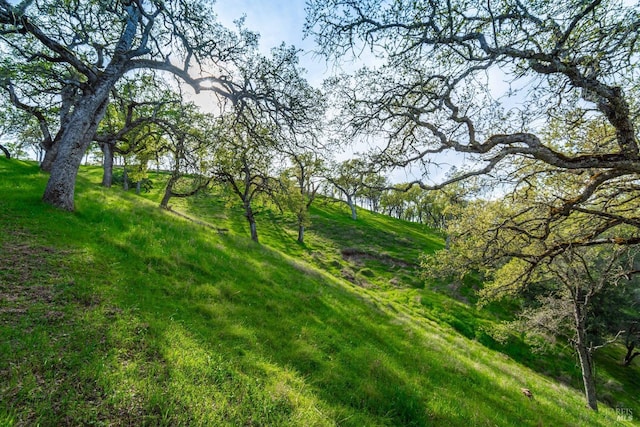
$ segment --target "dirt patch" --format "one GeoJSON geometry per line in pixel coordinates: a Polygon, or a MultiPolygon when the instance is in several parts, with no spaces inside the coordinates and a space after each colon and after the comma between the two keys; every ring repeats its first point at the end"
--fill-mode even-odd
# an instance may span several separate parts
{"type": "Polygon", "coordinates": [[[415,268],[419,266],[417,264],[408,262],[391,256],[387,254],[378,254],[355,248],[344,248],[341,252],[343,259],[358,264],[362,264],[364,260],[375,260],[383,263],[393,268],[399,267],[406,268],[415,268]]]}
{"type": "Polygon", "coordinates": [[[44,246],[34,246],[24,243],[15,243],[5,242],[0,247],[1,258],[0,259],[0,286],[8,284],[21,285],[33,282],[35,278],[43,276],[52,276],[47,260],[59,252],[56,249],[44,246]]]}
{"type": "Polygon", "coordinates": [[[60,263],[65,252],[46,246],[34,246],[27,243],[17,242],[2,242],[0,248],[0,317],[15,321],[19,317],[28,313],[33,307],[42,306],[49,306],[42,315],[45,322],[55,322],[61,320],[64,316],[62,312],[54,309],[58,293],[54,284],[60,280],[58,272],[60,268],[60,263]]]}
{"type": "Polygon", "coordinates": [[[342,277],[348,281],[360,287],[367,289],[371,289],[377,287],[363,278],[357,275],[351,270],[347,268],[342,268],[341,273],[342,277]]]}
{"type": "Polygon", "coordinates": [[[394,287],[399,288],[402,286],[402,282],[400,278],[396,277],[394,277],[389,280],[389,284],[393,286],[394,287]]]}
{"type": "Polygon", "coordinates": [[[342,277],[350,282],[355,283],[355,275],[353,271],[349,269],[343,268],[345,269],[342,269],[340,273],[341,273],[342,277]]]}
{"type": "Polygon", "coordinates": [[[24,299],[35,301],[51,302],[53,299],[53,293],[49,287],[41,286],[29,286],[19,287],[15,286],[6,291],[2,288],[0,288],[0,292],[5,302],[12,303],[23,301],[24,299]]]}

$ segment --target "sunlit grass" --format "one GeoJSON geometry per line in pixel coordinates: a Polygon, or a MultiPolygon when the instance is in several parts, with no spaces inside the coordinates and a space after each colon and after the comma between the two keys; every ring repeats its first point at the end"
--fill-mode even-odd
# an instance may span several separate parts
{"type": "MultiPolygon", "coordinates": [[[[157,209],[157,192],[140,197],[117,189],[98,188],[100,169],[83,169],[78,187],[77,213],[65,213],[43,205],[39,199],[46,178],[34,165],[0,159],[0,250],[4,255],[0,260],[0,425],[275,425],[279,426],[382,425],[613,425],[617,414],[611,409],[595,414],[585,410],[581,390],[558,383],[553,377],[524,366],[482,341],[481,327],[493,318],[449,297],[417,286],[413,264],[420,252],[443,246],[438,236],[421,227],[361,211],[358,231],[340,206],[322,202],[314,210],[306,246],[298,245],[287,217],[268,222],[280,214],[266,208],[258,220],[263,244],[258,246],[249,239],[241,215],[220,196],[177,202],[174,206],[228,232],[221,233],[157,209]],[[381,254],[404,263],[396,267],[365,254],[381,254]],[[358,249],[361,258],[344,258],[344,248],[358,249]],[[529,400],[520,391],[521,386],[532,389],[536,398],[529,400]],[[355,272],[357,280],[349,281],[344,272],[347,268],[355,272]]],[[[625,388],[610,395],[628,395],[632,402],[640,386],[614,375],[625,388]]],[[[637,379],[637,367],[626,374],[637,379]]]]}

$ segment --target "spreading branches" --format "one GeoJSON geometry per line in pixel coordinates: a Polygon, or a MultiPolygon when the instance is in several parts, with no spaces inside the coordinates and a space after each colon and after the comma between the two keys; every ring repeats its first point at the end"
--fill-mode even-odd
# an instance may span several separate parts
{"type": "MultiPolygon", "coordinates": [[[[486,177],[504,193],[527,187],[529,198],[541,190],[546,205],[539,207],[540,228],[548,231],[571,215],[592,226],[572,237],[564,235],[560,246],[608,244],[613,241],[632,246],[638,239],[637,190],[630,184],[640,176],[640,161],[636,131],[639,108],[635,99],[637,92],[637,44],[640,14],[636,9],[611,2],[594,1],[542,2],[531,4],[515,0],[504,2],[491,1],[474,3],[472,8],[464,2],[401,1],[389,3],[335,0],[309,2],[307,31],[315,36],[323,53],[336,59],[368,47],[369,54],[379,58],[379,66],[361,69],[353,77],[339,76],[329,83],[340,105],[343,128],[352,129],[351,138],[365,137],[378,142],[370,154],[373,163],[385,169],[410,168],[414,173],[423,172],[425,176],[408,184],[432,191],[472,179],[486,177]],[[453,153],[460,153],[470,160],[466,168],[437,181],[431,180],[432,166],[453,153]],[[559,198],[548,197],[543,185],[530,185],[527,181],[546,182],[561,177],[572,184],[556,190],[559,198]],[[522,168],[536,171],[517,175],[522,168]]],[[[526,234],[530,225],[513,224],[514,229],[526,234]]],[[[547,232],[540,235],[542,242],[552,234],[547,232]]]]}
{"type": "Polygon", "coordinates": [[[240,201],[250,228],[251,239],[258,243],[258,236],[255,209],[253,205],[257,197],[262,194],[273,198],[279,187],[278,181],[274,176],[274,167],[278,153],[275,149],[276,143],[271,128],[260,122],[253,123],[251,127],[247,127],[247,123],[238,121],[235,113],[219,120],[218,129],[219,146],[215,154],[215,163],[213,167],[213,174],[217,180],[227,185],[231,191],[240,201]]]}
{"type": "Polygon", "coordinates": [[[50,147],[53,141],[49,128],[49,121],[45,114],[40,108],[26,104],[21,101],[16,93],[13,83],[8,78],[3,82],[2,86],[8,93],[10,102],[17,108],[26,112],[36,118],[43,136],[42,145],[46,148],[50,147]]]}
{"type": "MultiPolygon", "coordinates": [[[[43,200],[64,209],[73,210],[76,172],[81,160],[107,110],[112,90],[123,77],[135,71],[153,70],[172,74],[192,86],[196,92],[208,90],[222,103],[228,101],[237,107],[251,104],[253,110],[267,111],[277,119],[290,118],[287,111],[295,108],[297,114],[303,111],[304,104],[295,105],[281,96],[286,90],[270,92],[270,84],[259,86],[260,74],[248,76],[256,70],[250,66],[257,55],[257,35],[240,27],[236,31],[228,30],[215,21],[211,2],[203,0],[189,1],[160,1],[79,2],[58,0],[27,1],[14,5],[7,1],[0,1],[0,45],[3,55],[1,75],[7,92],[17,107],[37,118],[49,133],[43,144],[47,150],[42,168],[51,172],[43,200]],[[46,84],[32,84],[34,78],[46,79],[46,84]],[[29,103],[22,94],[29,94],[29,103]]],[[[284,66],[272,72],[279,76],[296,57],[294,53],[285,61],[268,63],[284,66]]],[[[299,87],[295,80],[290,88],[280,82],[282,89],[299,87]]],[[[268,69],[263,67],[257,72],[266,73],[268,69]]]]}

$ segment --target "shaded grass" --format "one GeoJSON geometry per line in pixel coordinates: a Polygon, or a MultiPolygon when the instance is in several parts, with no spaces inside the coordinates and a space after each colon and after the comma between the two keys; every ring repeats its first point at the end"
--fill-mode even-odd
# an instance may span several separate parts
{"type": "MultiPolygon", "coordinates": [[[[418,265],[420,256],[443,248],[443,238],[423,225],[394,219],[359,208],[359,219],[353,222],[346,204],[320,197],[311,209],[311,224],[308,228],[306,244],[302,246],[292,243],[296,237],[295,220],[266,207],[262,207],[263,219],[260,228],[265,244],[296,257],[364,289],[371,289],[388,301],[394,301],[411,308],[414,314],[451,328],[456,332],[547,376],[581,392],[582,386],[579,365],[572,350],[568,347],[554,346],[547,353],[534,352],[522,337],[511,337],[506,343],[498,343],[492,337],[493,326],[503,320],[511,320],[512,309],[508,303],[495,303],[480,311],[474,305],[477,300],[475,292],[481,284],[478,279],[471,276],[462,283],[431,284],[425,289],[418,265]]],[[[632,393],[626,393],[617,385],[625,375],[633,389],[637,389],[638,369],[621,369],[619,361],[615,356],[607,357],[597,353],[598,379],[604,402],[611,407],[623,407],[640,411],[632,393]],[[608,371],[619,373],[613,380],[608,371]]],[[[230,227],[235,233],[246,234],[241,210],[234,208],[224,194],[215,193],[184,201],[180,208],[193,214],[230,227]]],[[[616,354],[619,359],[625,350],[620,346],[614,346],[605,354],[616,354]]]]}
{"type": "MultiPolygon", "coordinates": [[[[224,236],[156,209],[154,204],[118,190],[103,190],[85,179],[96,181],[97,170],[82,170],[75,215],[57,211],[41,204],[38,198],[46,178],[30,164],[0,159],[0,227],[7,231],[0,238],[3,253],[0,278],[3,295],[2,309],[25,309],[23,313],[1,318],[0,421],[15,425],[393,425],[612,425],[616,413],[593,414],[584,410],[580,393],[516,364],[512,360],[459,333],[434,312],[464,311],[443,296],[427,305],[426,290],[390,287],[366,288],[330,275],[354,264],[342,258],[342,247],[376,250],[385,244],[364,236],[349,238],[332,230],[312,236],[305,248],[283,239],[289,231],[264,231],[264,242],[277,241],[283,252],[260,246],[231,232],[224,236]],[[332,258],[340,265],[328,272],[315,270],[311,261],[324,262],[332,258]],[[537,397],[530,402],[518,390],[526,385],[537,397]]],[[[399,230],[397,240],[388,251],[389,258],[405,259],[399,230]]],[[[386,263],[372,263],[364,277],[374,283],[386,263]]],[[[323,206],[317,214],[315,226],[330,225],[331,211],[323,206]]],[[[367,222],[370,233],[378,227],[367,222]]],[[[472,314],[463,323],[475,322],[472,314]]]]}

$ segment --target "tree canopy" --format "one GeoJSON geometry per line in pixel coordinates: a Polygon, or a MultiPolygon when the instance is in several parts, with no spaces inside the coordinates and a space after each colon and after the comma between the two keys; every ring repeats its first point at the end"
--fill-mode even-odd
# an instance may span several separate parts
{"type": "Polygon", "coordinates": [[[537,234],[539,240],[547,240],[550,225],[577,211],[589,217],[592,225],[560,244],[588,245],[615,239],[622,244],[638,244],[637,181],[640,165],[636,131],[638,78],[637,45],[640,16],[638,10],[615,1],[467,2],[398,1],[394,2],[338,0],[309,2],[308,32],[314,33],[323,52],[336,58],[369,48],[372,55],[380,58],[381,66],[361,69],[355,76],[335,78],[345,98],[344,107],[355,133],[373,133],[387,142],[375,152],[375,162],[390,166],[427,165],[440,153],[455,151],[475,158],[478,166],[440,183],[416,182],[424,188],[439,188],[448,183],[483,174],[501,178],[509,185],[527,185],[527,179],[511,180],[509,175],[525,160],[539,164],[536,174],[552,175],[565,174],[571,183],[550,200],[537,234]],[[557,128],[557,136],[549,137],[541,130],[557,128]]]}
{"type": "Polygon", "coordinates": [[[289,66],[295,59],[297,51],[285,48],[275,51],[273,58],[267,58],[257,53],[257,35],[242,28],[234,31],[225,28],[216,21],[212,2],[199,0],[194,2],[143,0],[121,2],[48,0],[42,2],[26,1],[16,4],[0,1],[0,48],[4,53],[0,69],[0,78],[6,94],[15,107],[37,118],[43,135],[42,145],[46,151],[43,167],[52,171],[43,197],[45,201],[63,209],[72,210],[76,174],[80,161],[107,109],[112,89],[126,75],[136,70],[155,70],[172,74],[188,84],[197,92],[206,90],[213,94],[223,103],[227,102],[242,110],[260,111],[277,120],[295,121],[311,105],[289,95],[292,90],[299,90],[303,87],[291,79],[297,70],[289,66]]]}

